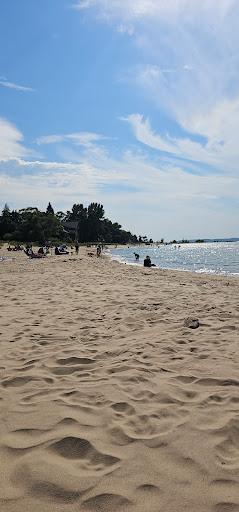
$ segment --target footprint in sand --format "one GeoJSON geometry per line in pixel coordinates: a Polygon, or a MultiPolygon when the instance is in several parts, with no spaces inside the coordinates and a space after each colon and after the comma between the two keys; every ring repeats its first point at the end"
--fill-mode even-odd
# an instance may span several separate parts
{"type": "Polygon", "coordinates": [[[221,502],[217,504],[216,504],[214,508],[215,512],[239,512],[239,502],[238,504],[231,502],[221,502]]]}
{"type": "Polygon", "coordinates": [[[238,387],[239,385],[239,381],[234,379],[226,379],[208,378],[201,378],[203,379],[198,379],[196,383],[200,385],[207,386],[225,386],[225,387],[229,386],[233,386],[238,387]]]}
{"type": "Polygon", "coordinates": [[[36,378],[32,377],[28,376],[30,377],[17,377],[3,381],[2,384],[2,386],[6,388],[11,387],[19,387],[24,385],[30,382],[38,380],[36,378]]]}
{"type": "Polygon", "coordinates": [[[61,439],[50,446],[50,450],[57,455],[65,458],[71,460],[79,460],[79,462],[83,462],[88,464],[91,468],[95,467],[99,465],[102,469],[114,465],[121,460],[116,457],[102,453],[95,448],[88,440],[81,438],[70,436],[61,439]]]}
{"type": "Polygon", "coordinates": [[[144,493],[147,493],[148,497],[150,497],[150,495],[157,495],[161,492],[160,491],[159,487],[156,486],[152,484],[143,484],[137,487],[137,491],[144,493]]]}
{"type": "Polygon", "coordinates": [[[108,494],[100,494],[91,498],[90,498],[83,503],[84,508],[92,511],[105,512],[110,512],[124,510],[131,504],[131,501],[122,495],[114,494],[106,493],[108,494]]]}
{"type": "Polygon", "coordinates": [[[135,441],[133,438],[126,434],[122,427],[116,426],[118,427],[113,427],[110,431],[111,438],[114,443],[119,446],[125,446],[135,441]]]}
{"type": "Polygon", "coordinates": [[[57,359],[56,363],[57,362],[60,365],[86,365],[93,364],[95,361],[93,359],[80,357],[68,357],[70,358],[65,358],[57,359]]]}
{"type": "Polygon", "coordinates": [[[216,446],[219,457],[221,464],[228,465],[228,466],[237,464],[238,466],[239,460],[239,421],[237,417],[229,420],[226,425],[219,429],[217,432],[222,438],[221,442],[216,446]]]}
{"type": "Polygon", "coordinates": [[[135,413],[135,409],[129,404],[125,402],[119,402],[111,405],[111,408],[117,413],[129,415],[131,415],[135,413]]]}

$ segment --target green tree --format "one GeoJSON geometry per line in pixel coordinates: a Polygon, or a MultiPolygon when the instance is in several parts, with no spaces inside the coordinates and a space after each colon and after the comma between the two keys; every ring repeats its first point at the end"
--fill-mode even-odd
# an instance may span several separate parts
{"type": "Polygon", "coordinates": [[[87,231],[88,229],[87,235],[88,241],[99,241],[102,237],[102,230],[103,232],[102,225],[102,221],[104,217],[104,212],[103,205],[96,203],[92,202],[88,207],[87,212],[87,231]]]}
{"type": "Polygon", "coordinates": [[[54,210],[50,202],[49,202],[46,210],[46,214],[54,215],[54,210]]]}
{"type": "Polygon", "coordinates": [[[70,235],[64,227],[64,222],[72,222],[77,223],[78,227],[79,241],[84,242],[92,242],[103,241],[106,243],[137,243],[139,239],[128,231],[122,229],[121,225],[104,217],[105,214],[103,205],[99,203],[91,203],[87,208],[82,204],[74,204],[71,210],[65,213],[60,211],[55,214],[50,202],[45,213],[34,207],[29,207],[11,211],[7,203],[4,207],[0,219],[0,238],[11,241],[28,242],[36,242],[42,244],[48,240],[57,240],[61,241],[65,240],[74,239],[74,235],[70,235]]]}

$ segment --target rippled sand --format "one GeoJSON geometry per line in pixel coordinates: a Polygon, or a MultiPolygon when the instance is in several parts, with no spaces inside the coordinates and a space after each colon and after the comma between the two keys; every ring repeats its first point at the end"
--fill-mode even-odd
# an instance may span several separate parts
{"type": "Polygon", "coordinates": [[[0,393],[0,508],[2,512],[78,512],[82,511],[111,512],[239,512],[239,282],[237,278],[211,277],[124,266],[103,258],[89,257],[82,249],[79,256],[51,257],[43,261],[29,261],[24,254],[13,254],[14,261],[0,263],[1,298],[0,317],[1,378],[0,393]],[[183,325],[186,317],[199,318],[200,328],[193,330],[183,325]]]}

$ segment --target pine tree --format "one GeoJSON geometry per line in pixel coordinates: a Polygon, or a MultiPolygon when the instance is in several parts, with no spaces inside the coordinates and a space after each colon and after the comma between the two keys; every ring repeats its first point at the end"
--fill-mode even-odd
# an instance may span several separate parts
{"type": "Polygon", "coordinates": [[[46,210],[46,214],[50,215],[48,214],[54,215],[54,210],[50,202],[49,202],[46,210]]]}

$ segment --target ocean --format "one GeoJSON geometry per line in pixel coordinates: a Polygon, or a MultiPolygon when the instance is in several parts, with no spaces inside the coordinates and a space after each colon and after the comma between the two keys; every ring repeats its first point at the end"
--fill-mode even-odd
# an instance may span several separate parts
{"type": "Polygon", "coordinates": [[[169,269],[194,272],[199,273],[226,275],[239,275],[239,242],[215,242],[213,243],[192,243],[177,245],[163,245],[120,247],[116,247],[110,250],[110,254],[112,258],[126,264],[143,265],[144,256],[149,255],[152,262],[158,267],[164,269],[169,269]],[[140,257],[139,262],[135,262],[134,252],[138,253],[140,257]]]}

